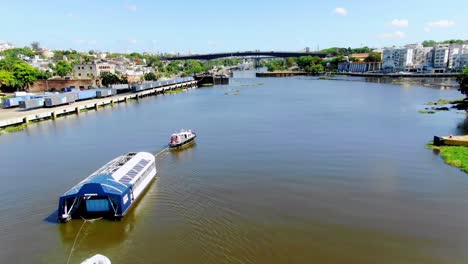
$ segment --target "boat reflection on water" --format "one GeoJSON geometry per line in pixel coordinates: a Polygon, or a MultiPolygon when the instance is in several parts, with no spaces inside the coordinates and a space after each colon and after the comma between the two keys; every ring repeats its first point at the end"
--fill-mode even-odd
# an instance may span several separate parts
{"type": "Polygon", "coordinates": [[[191,158],[197,146],[197,143],[194,141],[191,142],[186,144],[186,145],[176,148],[170,149],[171,156],[176,160],[179,161],[184,159],[191,158]]]}

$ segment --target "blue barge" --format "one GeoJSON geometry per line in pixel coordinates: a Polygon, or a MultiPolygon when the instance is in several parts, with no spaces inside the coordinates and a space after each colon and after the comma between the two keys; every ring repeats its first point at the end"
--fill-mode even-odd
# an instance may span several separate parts
{"type": "Polygon", "coordinates": [[[155,162],[155,158],[152,154],[145,152],[132,152],[116,158],[108,163],[79,183],[62,195],[59,200],[58,215],[58,220],[63,223],[78,217],[90,218],[101,217],[119,219],[123,217],[137,200],[141,197],[142,193],[149,185],[157,172],[155,162]]]}

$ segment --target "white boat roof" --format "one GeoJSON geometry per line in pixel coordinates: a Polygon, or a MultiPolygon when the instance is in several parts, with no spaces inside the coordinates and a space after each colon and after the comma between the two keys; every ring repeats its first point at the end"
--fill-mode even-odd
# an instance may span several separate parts
{"type": "Polygon", "coordinates": [[[97,183],[102,185],[106,190],[118,193],[122,193],[126,189],[133,185],[148,168],[154,162],[155,158],[151,153],[143,152],[133,152],[120,156],[112,160],[76,185],[64,194],[67,195],[72,195],[78,192],[83,185],[89,183],[97,183]]]}
{"type": "Polygon", "coordinates": [[[136,153],[129,153],[125,155],[118,157],[111,161],[91,175],[106,174],[112,175],[114,180],[125,184],[128,183],[133,184],[136,179],[135,177],[155,160],[154,155],[146,152],[140,152],[136,153]]]}
{"type": "Polygon", "coordinates": [[[171,135],[172,136],[182,135],[187,134],[192,134],[194,133],[190,130],[181,130],[180,132],[176,132],[171,135]]]}

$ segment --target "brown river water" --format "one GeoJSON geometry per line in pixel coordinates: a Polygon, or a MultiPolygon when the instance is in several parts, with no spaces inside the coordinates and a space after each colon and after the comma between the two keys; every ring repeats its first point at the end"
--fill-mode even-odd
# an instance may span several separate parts
{"type": "Polygon", "coordinates": [[[122,221],[97,220],[84,225],[71,256],[72,264],[98,253],[108,256],[113,263],[420,263],[465,263],[468,259],[468,175],[443,163],[440,157],[424,147],[434,134],[458,134],[464,132],[465,114],[444,111],[431,116],[418,113],[425,102],[462,97],[456,89],[426,87],[416,84],[391,84],[350,77],[328,80],[306,77],[256,79],[251,72],[240,72],[232,79],[230,85],[201,88],[184,93],[146,98],[139,101],[32,125],[22,132],[0,135],[0,263],[66,263],[76,235],[84,221],[74,220],[66,224],[57,224],[54,220],[59,196],[69,188],[118,155],[131,151],[160,152],[168,141],[171,133],[182,128],[192,129],[199,133],[195,145],[180,151],[167,151],[157,156],[158,177],[137,205],[122,221]]]}

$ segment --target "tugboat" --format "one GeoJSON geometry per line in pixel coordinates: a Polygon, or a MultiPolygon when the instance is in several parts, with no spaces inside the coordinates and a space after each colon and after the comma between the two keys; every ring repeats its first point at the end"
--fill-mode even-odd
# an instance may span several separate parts
{"type": "Polygon", "coordinates": [[[196,134],[190,130],[181,130],[180,132],[172,134],[170,143],[168,144],[169,148],[177,148],[185,145],[188,144],[194,140],[196,136],[196,134]]]}

